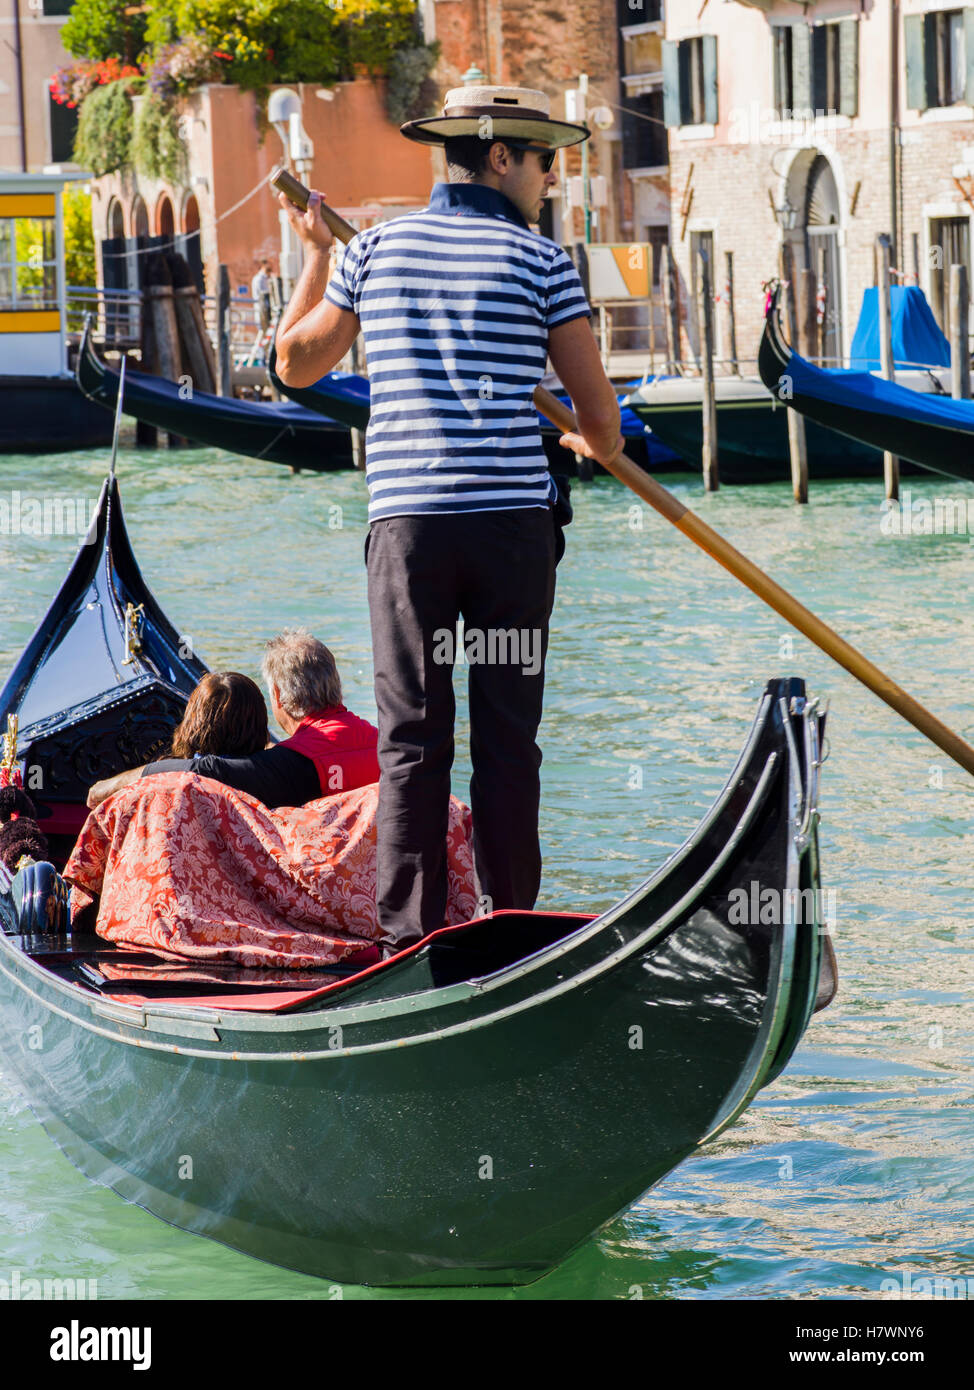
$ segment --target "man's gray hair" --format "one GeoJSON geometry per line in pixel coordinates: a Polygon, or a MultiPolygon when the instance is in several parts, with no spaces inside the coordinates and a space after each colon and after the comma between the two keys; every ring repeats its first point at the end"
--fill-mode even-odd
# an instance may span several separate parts
{"type": "Polygon", "coordinates": [[[303,627],[293,629],[287,628],[266,643],[262,663],[262,673],[268,688],[277,687],[280,704],[287,713],[298,719],[342,703],[342,688],[334,656],[326,646],[303,627]]]}

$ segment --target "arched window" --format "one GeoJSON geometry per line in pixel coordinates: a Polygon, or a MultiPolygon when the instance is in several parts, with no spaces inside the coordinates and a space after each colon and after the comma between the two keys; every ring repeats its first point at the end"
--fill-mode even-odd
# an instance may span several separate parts
{"type": "Polygon", "coordinates": [[[111,239],[124,237],[124,216],[122,206],[118,199],[113,198],[109,205],[106,222],[106,238],[111,239]]]}
{"type": "Polygon", "coordinates": [[[183,216],[183,233],[197,232],[200,227],[200,215],[198,203],[195,195],[189,194],[184,205],[183,216]]]}
{"type": "Polygon", "coordinates": [[[164,194],[158,202],[156,212],[156,235],[173,238],[175,227],[173,207],[170,198],[164,194]]]}
{"type": "Polygon", "coordinates": [[[130,218],[132,234],[137,237],[149,237],[149,222],[147,208],[141,195],[136,195],[133,201],[130,218]]]}

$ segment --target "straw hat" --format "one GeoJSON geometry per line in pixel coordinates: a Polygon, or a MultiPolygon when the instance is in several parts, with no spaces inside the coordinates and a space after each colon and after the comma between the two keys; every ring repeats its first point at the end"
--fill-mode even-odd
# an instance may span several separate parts
{"type": "Polygon", "coordinates": [[[579,143],[590,137],[590,132],[586,126],[551,120],[549,96],[540,91],[516,87],[494,86],[464,86],[447,92],[441,116],[406,122],[400,132],[411,140],[430,145],[442,144],[448,138],[474,135],[486,139],[507,137],[540,143],[555,148],[579,143]]]}

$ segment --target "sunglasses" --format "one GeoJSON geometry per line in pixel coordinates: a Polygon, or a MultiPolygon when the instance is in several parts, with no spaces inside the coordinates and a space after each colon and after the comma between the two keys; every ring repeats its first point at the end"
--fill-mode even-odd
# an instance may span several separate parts
{"type": "Polygon", "coordinates": [[[548,147],[533,144],[504,138],[503,143],[512,148],[522,151],[531,151],[539,154],[540,163],[544,173],[548,173],[552,167],[557,151],[548,147]]]}

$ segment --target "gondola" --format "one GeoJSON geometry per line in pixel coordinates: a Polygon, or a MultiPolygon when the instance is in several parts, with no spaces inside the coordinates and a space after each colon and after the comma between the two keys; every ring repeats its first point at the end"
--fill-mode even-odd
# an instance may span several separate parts
{"type": "Polygon", "coordinates": [[[770,293],[757,363],[762,380],[772,393],[815,424],[838,432],[863,447],[890,452],[924,469],[967,481],[974,480],[974,402],[915,390],[864,371],[823,371],[794,352],[785,341],[778,314],[780,287],[770,293]]]}
{"type": "MultiPolygon", "coordinates": [[[[289,401],[258,403],[207,394],[151,374],[128,372],[124,412],[143,422],[187,439],[265,461],[288,465],[297,470],[332,471],[354,467],[349,431],[343,423],[289,401]]],[[[77,384],[87,397],[113,411],[117,400],[119,374],[95,356],[89,319],[83,333],[76,365],[77,384]]]]}
{"type": "MultiPolygon", "coordinates": [[[[272,346],[268,366],[268,379],[282,395],[310,410],[329,415],[353,428],[366,430],[370,416],[370,389],[367,377],[351,373],[331,372],[309,387],[293,387],[283,382],[276,373],[276,351],[272,346]]],[[[660,439],[632,412],[627,403],[632,382],[619,395],[621,419],[620,428],[634,460],[646,468],[661,470],[680,469],[684,466],[681,456],[660,439]]],[[[577,476],[578,468],[574,455],[558,444],[559,432],[539,413],[543,447],[552,473],[568,476],[577,476]]],[[[556,382],[551,385],[567,405],[571,403],[556,382]]],[[[596,463],[594,471],[605,472],[596,463]]]]}
{"type": "MultiPolygon", "coordinates": [[[[834,959],[819,916],[818,788],[824,715],[796,678],[769,681],[739,761],[712,808],[680,850],[603,913],[506,911],[444,930],[376,966],[277,976],[241,969],[173,972],[172,965],[83,934],[26,932],[22,875],[0,868],[0,1054],[51,1136],[82,1172],[167,1221],[283,1267],[346,1283],[403,1286],[522,1284],[536,1280],[729,1124],[788,1063],[814,1011],[835,992],[834,959]]],[[[201,670],[141,581],[126,535],[116,482],[110,478],[101,495],[94,533],[0,695],[0,717],[19,715],[18,765],[43,765],[49,799],[76,804],[85,784],[134,762],[176,717],[201,670]]]]}
{"type": "MultiPolygon", "coordinates": [[[[715,383],[720,480],[735,485],[789,480],[791,476],[787,413],[761,382],[752,378],[718,377],[715,383]]],[[[702,387],[700,378],[658,379],[636,386],[626,402],[646,427],[696,468],[700,466],[703,432],[702,387]]],[[[824,479],[882,475],[882,454],[867,445],[853,443],[814,423],[806,431],[809,474],[813,478],[824,479]]]]}

